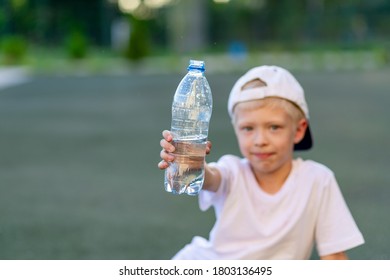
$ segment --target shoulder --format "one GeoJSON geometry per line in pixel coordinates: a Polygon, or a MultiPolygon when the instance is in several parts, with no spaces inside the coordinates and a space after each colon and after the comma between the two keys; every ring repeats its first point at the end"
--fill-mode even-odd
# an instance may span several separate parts
{"type": "Polygon", "coordinates": [[[219,165],[224,165],[231,168],[238,167],[244,164],[245,161],[246,160],[235,155],[228,154],[223,156],[218,160],[216,164],[219,165]]]}
{"type": "Polygon", "coordinates": [[[298,170],[301,172],[307,173],[312,172],[316,174],[330,175],[334,175],[333,171],[330,168],[323,164],[312,160],[304,160],[300,158],[298,158],[294,160],[296,165],[298,166],[298,170]]]}
{"type": "Polygon", "coordinates": [[[306,181],[315,183],[319,183],[323,185],[335,180],[335,176],[333,171],[328,167],[318,162],[311,160],[304,160],[300,158],[293,161],[296,167],[296,172],[298,177],[302,178],[306,181]]]}
{"type": "Polygon", "coordinates": [[[231,180],[241,174],[243,170],[247,168],[248,164],[247,165],[247,161],[245,158],[241,158],[237,156],[228,154],[230,155],[224,155],[216,162],[208,164],[213,167],[216,167],[224,178],[228,178],[231,180]]]}
{"type": "Polygon", "coordinates": [[[244,170],[250,169],[250,165],[248,160],[245,158],[240,157],[235,155],[228,154],[223,156],[218,160],[217,165],[218,165],[226,169],[230,172],[235,173],[235,172],[240,173],[244,170]]]}

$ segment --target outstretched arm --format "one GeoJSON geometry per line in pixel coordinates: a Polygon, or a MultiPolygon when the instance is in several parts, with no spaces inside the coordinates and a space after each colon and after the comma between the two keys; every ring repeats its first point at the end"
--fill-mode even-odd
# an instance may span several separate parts
{"type": "MultiPolygon", "coordinates": [[[[174,152],[176,148],[172,144],[173,137],[170,131],[164,130],[162,134],[164,138],[160,142],[161,149],[160,156],[162,160],[158,163],[158,167],[163,170],[169,167],[169,163],[175,160],[174,152]]],[[[216,192],[217,191],[221,181],[221,176],[219,171],[215,168],[211,167],[205,162],[205,178],[203,186],[203,189],[216,192]]],[[[207,141],[206,154],[209,154],[211,150],[211,142],[207,141]]]]}

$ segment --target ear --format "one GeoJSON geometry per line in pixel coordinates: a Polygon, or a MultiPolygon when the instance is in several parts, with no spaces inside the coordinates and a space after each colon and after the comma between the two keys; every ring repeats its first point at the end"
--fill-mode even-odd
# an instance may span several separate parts
{"type": "Polygon", "coordinates": [[[308,128],[308,123],[306,119],[304,118],[299,121],[295,132],[294,143],[295,144],[299,143],[304,137],[306,132],[307,126],[308,128]]]}

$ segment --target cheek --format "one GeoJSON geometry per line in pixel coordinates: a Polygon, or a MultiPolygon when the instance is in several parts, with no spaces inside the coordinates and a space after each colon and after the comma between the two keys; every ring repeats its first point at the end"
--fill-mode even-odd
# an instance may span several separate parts
{"type": "Polygon", "coordinates": [[[294,140],[295,138],[293,133],[286,133],[286,134],[279,138],[278,141],[278,145],[279,147],[289,149],[294,146],[294,140]]]}
{"type": "Polygon", "coordinates": [[[248,152],[246,152],[249,148],[251,145],[250,141],[248,137],[243,136],[238,138],[238,142],[241,153],[245,155],[248,152]]]}

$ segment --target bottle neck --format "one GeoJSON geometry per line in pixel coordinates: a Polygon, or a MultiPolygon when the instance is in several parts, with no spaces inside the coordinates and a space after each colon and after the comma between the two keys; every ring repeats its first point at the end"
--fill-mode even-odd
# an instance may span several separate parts
{"type": "Polygon", "coordinates": [[[205,72],[204,70],[194,69],[189,69],[188,73],[193,76],[199,76],[197,77],[204,76],[204,72],[205,72]]]}

